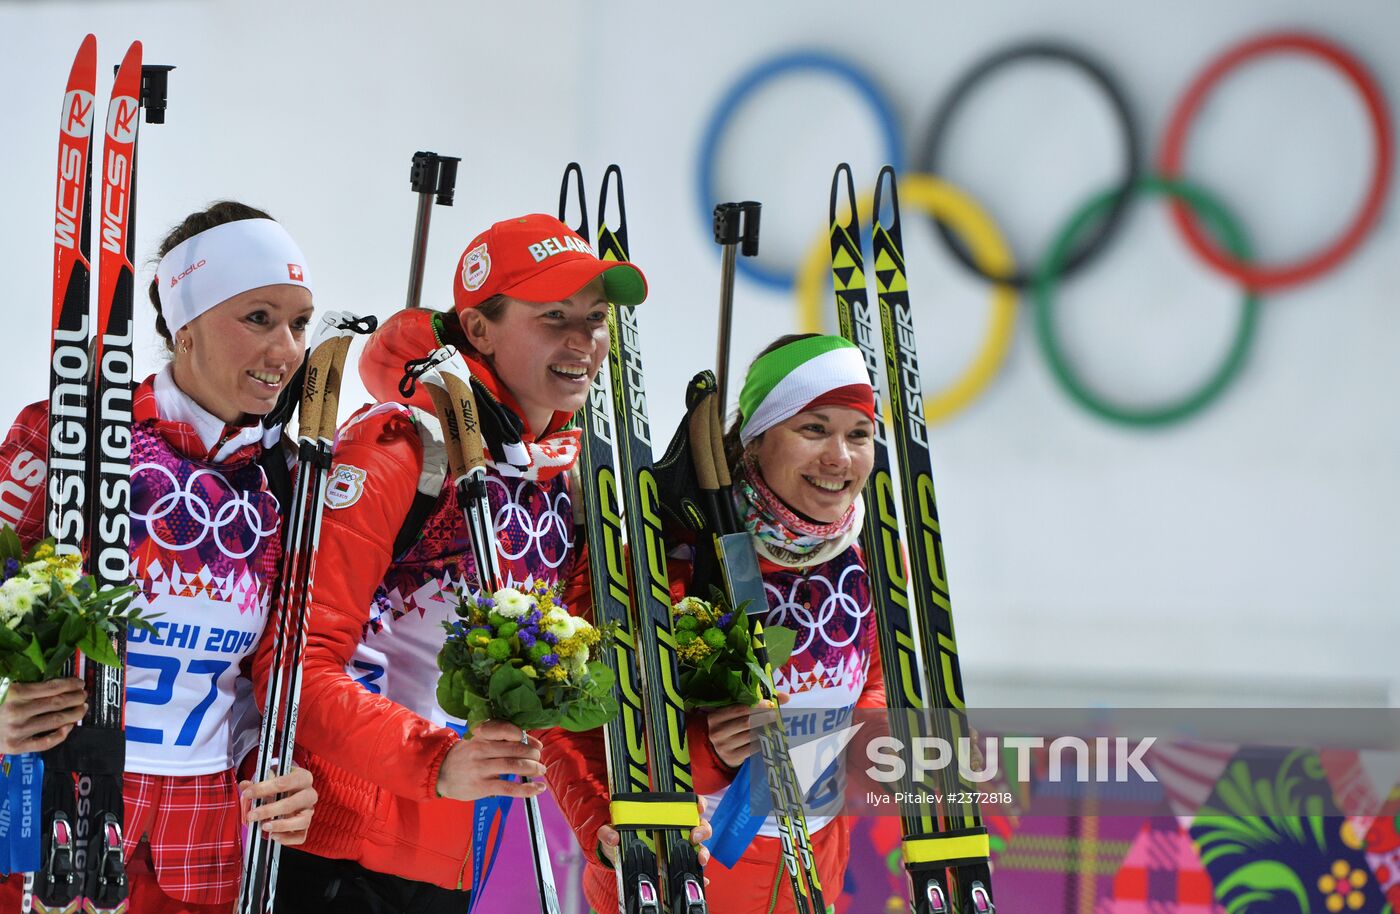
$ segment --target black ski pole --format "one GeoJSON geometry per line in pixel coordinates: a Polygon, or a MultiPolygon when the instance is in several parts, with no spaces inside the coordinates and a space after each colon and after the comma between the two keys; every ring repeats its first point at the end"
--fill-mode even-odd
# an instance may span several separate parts
{"type": "Polygon", "coordinates": [[[717,391],[721,415],[727,415],[727,385],[732,327],[732,305],[737,255],[757,256],[761,204],[753,201],[723,203],[716,206],[713,215],[714,239],[722,248],[720,311],[716,363],[717,391]]]}
{"type": "MultiPolygon", "coordinates": [[[[458,501],[466,519],[479,585],[483,592],[494,594],[503,584],[494,527],[487,493],[485,451],[469,366],[453,346],[445,346],[435,351],[420,370],[418,378],[428,389],[443,428],[449,463],[458,501]]],[[[560,906],[537,796],[524,798],[541,914],[560,914],[560,906]]]]}
{"type": "Polygon", "coordinates": [[[411,256],[406,308],[420,307],[428,237],[434,197],[438,205],[453,206],[459,157],[441,156],[433,152],[418,151],[413,155],[410,176],[411,189],[419,196],[411,256]]]}
{"type": "MultiPolygon", "coordinates": [[[[296,484],[283,541],[283,574],[278,588],[272,658],[253,781],[290,773],[298,712],[302,670],[324,497],[331,460],[341,378],[353,334],[372,332],[377,322],[372,316],[361,318],[348,312],[330,311],[318,320],[306,361],[307,369],[300,402],[296,484]]],[[[245,914],[273,910],[281,846],[255,827],[244,849],[244,869],[236,911],[245,914]]]]}

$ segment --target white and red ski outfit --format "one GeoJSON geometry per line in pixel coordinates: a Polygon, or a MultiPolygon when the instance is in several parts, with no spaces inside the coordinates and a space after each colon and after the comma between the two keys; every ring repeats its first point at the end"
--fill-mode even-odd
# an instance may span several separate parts
{"type": "MultiPolygon", "coordinates": [[[[773,676],[777,689],[792,696],[781,712],[790,737],[806,739],[850,724],[851,710],[885,708],[883,675],[863,556],[853,535],[809,564],[797,565],[761,548],[759,560],[769,607],[764,626],[783,625],[798,632],[792,656],[773,676]]],[[[583,880],[591,908],[599,912],[617,910],[615,872],[595,854],[598,827],[609,823],[607,773],[601,730],[578,734],[555,730],[543,740],[550,789],[574,829],[581,846],[590,850],[583,880]]],[[[706,869],[706,899],[711,910],[745,914],[796,910],[781,858],[781,838],[770,819],[732,870],[714,861],[706,869]]],[[[825,897],[831,902],[841,893],[849,850],[849,824],[839,815],[844,795],[844,767],[836,766],[808,792],[807,818],[825,897]]],[[[706,816],[710,816],[736,773],[715,755],[703,714],[691,714],[687,725],[694,786],[706,801],[706,816]]],[[[693,549],[687,545],[674,552],[669,568],[674,602],[686,597],[690,584],[693,549]]],[[[859,510],[853,531],[859,533],[859,510]]]]}
{"type": "MultiPolygon", "coordinates": [[[[226,425],[175,386],[169,367],[143,382],[134,392],[131,455],[130,556],[137,603],[156,615],[153,633],[133,629],[128,636],[126,672],[125,847],[130,883],[129,911],[167,910],[174,901],[182,911],[230,911],[239,891],[242,860],[237,768],[257,745],[257,712],[250,694],[250,658],[262,636],[281,561],[280,507],[259,461],[267,447],[279,449],[273,459],[283,460],[279,429],[226,425]]],[[[27,547],[44,537],[47,402],[26,406],[0,448],[0,520],[12,524],[27,547]]],[[[21,881],[16,875],[0,889],[0,910],[18,910],[21,881]]]]}
{"type": "MultiPolygon", "coordinates": [[[[755,460],[747,456],[734,468],[735,508],[757,551],[768,607],[762,624],[796,630],[796,642],[790,659],[773,673],[775,687],[790,696],[782,711],[783,724],[794,742],[833,736],[847,728],[856,709],[884,709],[885,696],[876,625],[864,559],[856,542],[862,529],[863,501],[855,496],[838,519],[827,524],[797,515],[767,484],[755,460]]],[[[857,349],[843,339],[812,335],[769,350],[751,366],[740,396],[743,444],[755,443],[765,431],[804,411],[826,407],[850,408],[874,422],[873,390],[857,349]]],[[[604,745],[598,731],[578,735],[554,730],[545,741],[544,757],[551,789],[585,850],[597,848],[597,829],[610,821],[604,745]]],[[[730,869],[717,861],[706,868],[709,909],[734,914],[796,910],[775,823],[770,816],[730,869]]],[[[849,827],[841,815],[845,793],[845,754],[837,755],[806,792],[806,817],[825,900],[832,901],[841,893],[849,847],[849,827]]],[[[704,713],[689,714],[687,727],[693,782],[711,818],[737,773],[717,757],[704,713]]],[[[668,568],[674,603],[691,593],[708,600],[713,582],[695,580],[695,548],[680,534],[668,568]]],[[[615,874],[599,856],[589,853],[584,888],[596,911],[617,910],[615,874]]],[[[788,459],[786,452],[775,452],[773,459],[788,459]]],[[[792,459],[810,459],[810,451],[792,459]]]]}

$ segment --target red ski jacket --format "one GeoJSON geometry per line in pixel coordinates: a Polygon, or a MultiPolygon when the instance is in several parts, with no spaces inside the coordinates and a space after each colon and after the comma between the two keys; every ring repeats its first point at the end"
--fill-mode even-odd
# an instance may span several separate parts
{"type": "MultiPolygon", "coordinates": [[[[472,804],[436,796],[437,775],[463,724],[436,706],[437,654],[444,638],[441,621],[454,618],[458,588],[477,588],[465,524],[444,464],[437,423],[431,415],[399,403],[383,403],[358,413],[341,430],[330,475],[316,565],[297,731],[297,762],[313,772],[319,800],[304,851],[326,857],[354,860],[368,869],[454,889],[470,886],[472,804]],[[413,544],[396,556],[393,546],[418,491],[426,485],[437,499],[413,544]]],[[[504,477],[488,462],[488,489],[497,525],[502,576],[510,582],[544,579],[556,584],[587,564],[578,562],[567,473],[539,481],[504,477]]],[[[397,316],[371,340],[360,366],[384,364],[402,372],[403,358],[385,354],[385,347],[420,346],[420,355],[432,346],[393,335],[403,327],[397,316]]],[[[263,700],[271,649],[262,650],[255,665],[256,696],[263,700]]],[[[372,392],[389,388],[365,378],[372,392]]]]}

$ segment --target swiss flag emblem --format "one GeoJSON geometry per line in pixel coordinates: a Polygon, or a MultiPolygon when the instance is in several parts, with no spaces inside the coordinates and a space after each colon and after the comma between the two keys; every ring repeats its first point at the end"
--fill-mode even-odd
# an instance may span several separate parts
{"type": "Polygon", "coordinates": [[[287,267],[290,280],[299,281],[304,281],[303,270],[301,266],[296,264],[288,264],[287,267]]]}

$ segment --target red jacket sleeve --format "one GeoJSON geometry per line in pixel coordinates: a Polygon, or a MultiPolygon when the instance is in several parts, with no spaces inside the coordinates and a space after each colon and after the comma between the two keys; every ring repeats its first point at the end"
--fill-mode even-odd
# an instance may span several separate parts
{"type": "MultiPolygon", "coordinates": [[[[444,757],[459,737],[450,729],[433,724],[407,708],[361,687],[345,671],[368,620],[373,595],[392,559],[392,543],[410,507],[422,465],[422,446],[408,416],[396,412],[373,415],[345,428],[336,449],[332,480],[340,469],[349,491],[339,507],[325,507],[317,557],[305,654],[297,737],[298,745],[395,794],[414,801],[435,800],[437,776],[444,757]]],[[[255,668],[255,695],[263,701],[271,659],[274,621],[270,620],[259,648],[255,668]]]]}
{"type": "Polygon", "coordinates": [[[45,535],[44,513],[48,426],[47,401],[41,401],[24,407],[0,447],[0,522],[13,528],[27,550],[45,535]]]}

